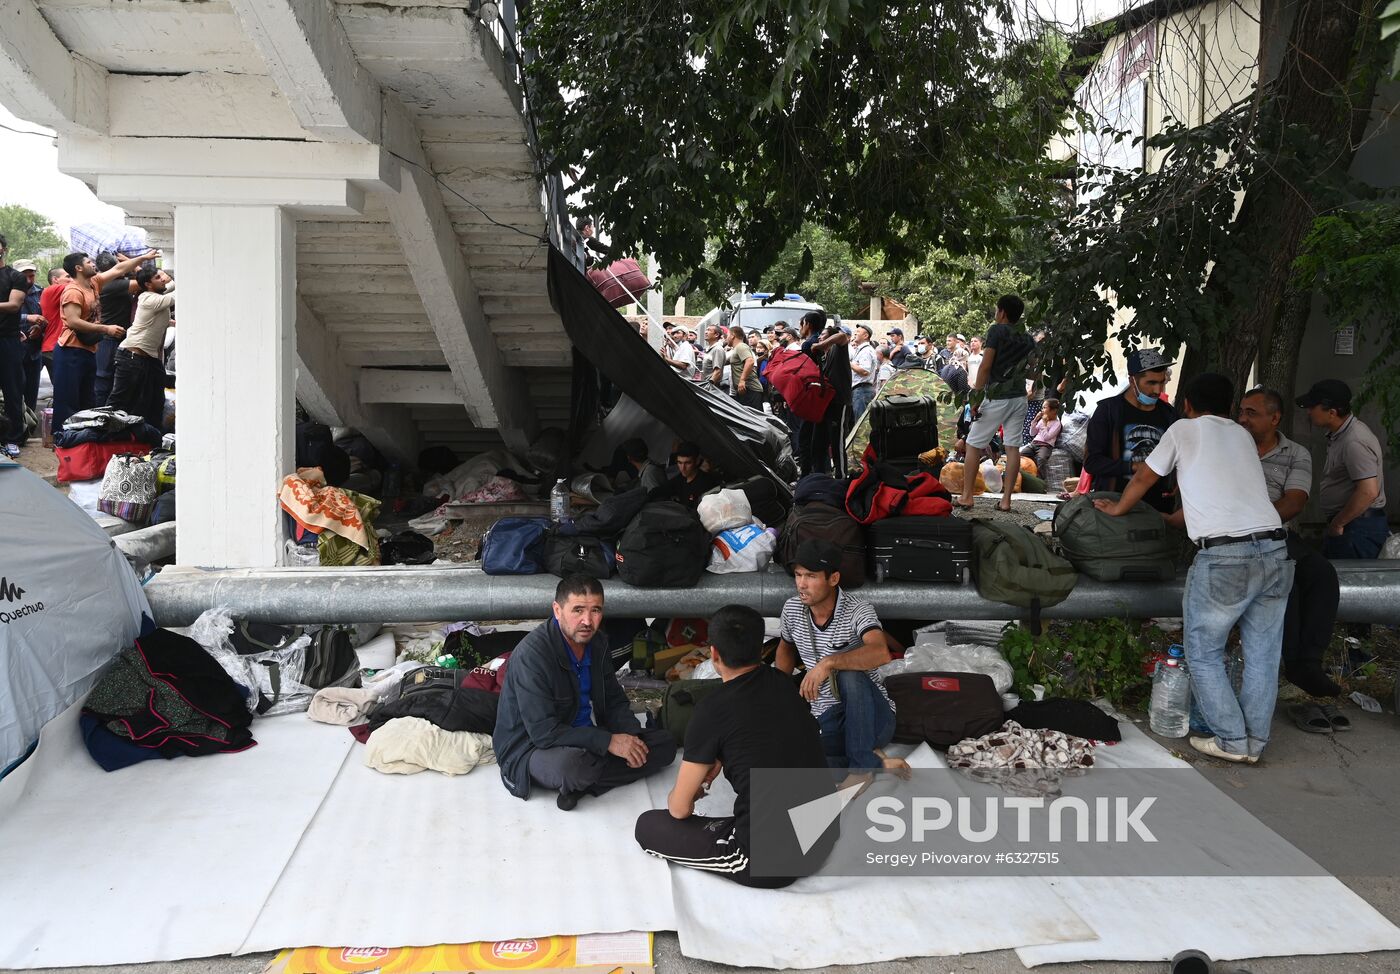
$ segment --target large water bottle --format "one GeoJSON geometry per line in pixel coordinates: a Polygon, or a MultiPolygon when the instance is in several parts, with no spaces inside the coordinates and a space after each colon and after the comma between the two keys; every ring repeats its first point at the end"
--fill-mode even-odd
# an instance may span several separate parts
{"type": "Polygon", "coordinates": [[[1189,676],[1183,659],[1170,655],[1159,667],[1154,677],[1149,713],[1149,724],[1153,732],[1163,737],[1180,738],[1187,735],[1189,728],[1191,698],[1189,676]]]}
{"type": "Polygon", "coordinates": [[[571,492],[566,478],[559,478],[550,493],[550,517],[552,523],[558,524],[571,519],[571,492]]]}

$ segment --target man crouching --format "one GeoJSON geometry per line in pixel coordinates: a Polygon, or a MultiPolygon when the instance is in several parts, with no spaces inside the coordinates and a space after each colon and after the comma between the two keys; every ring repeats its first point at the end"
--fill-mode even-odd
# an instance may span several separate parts
{"type": "Polygon", "coordinates": [[[671,765],[677,750],[672,736],[662,729],[642,730],[611,666],[606,635],[601,632],[604,598],[601,584],[594,578],[578,574],[565,577],[556,588],[552,617],[524,638],[512,654],[501,695],[493,743],[505,787],[517,797],[528,799],[532,783],[558,791],[557,806],[562,810],[572,810],[582,794],[599,795],[617,786],[639,780],[671,765]]]}

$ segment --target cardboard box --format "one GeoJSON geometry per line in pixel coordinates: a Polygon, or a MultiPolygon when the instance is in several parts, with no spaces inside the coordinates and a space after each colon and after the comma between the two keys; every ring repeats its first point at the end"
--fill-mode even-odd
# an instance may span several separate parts
{"type": "Polygon", "coordinates": [[[652,934],[632,932],[626,933],[532,938],[495,942],[396,948],[358,947],[337,948],[309,947],[284,950],[265,968],[263,974],[470,974],[474,972],[530,970],[539,974],[654,974],[652,934]]]}
{"type": "Polygon", "coordinates": [[[699,647],[695,645],[684,645],[657,651],[654,655],[651,671],[655,676],[662,677],[681,659],[688,654],[695,652],[699,647]]]}

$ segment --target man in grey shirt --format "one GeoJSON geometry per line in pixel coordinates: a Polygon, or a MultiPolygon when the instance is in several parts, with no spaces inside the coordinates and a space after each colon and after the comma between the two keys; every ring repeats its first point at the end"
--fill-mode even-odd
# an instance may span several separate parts
{"type": "MultiPolygon", "coordinates": [[[[1308,450],[1277,431],[1282,418],[1283,398],[1275,391],[1261,386],[1246,393],[1240,403],[1238,423],[1248,431],[1256,444],[1270,499],[1289,532],[1288,541],[1289,554],[1296,566],[1285,619],[1282,650],[1285,673],[1291,683],[1315,697],[1335,698],[1341,689],[1325,674],[1322,661],[1333,634],[1339,598],[1339,585],[1336,570],[1322,553],[1304,543],[1294,530],[1312,489],[1312,459],[1308,450]]],[[[1334,730],[1334,720],[1349,723],[1329,701],[1290,707],[1290,714],[1301,729],[1319,733],[1334,730]]]]}
{"type": "Polygon", "coordinates": [[[1385,511],[1384,468],[1381,447],[1376,437],[1351,411],[1352,391],[1343,381],[1324,378],[1296,400],[1297,405],[1305,409],[1312,424],[1326,432],[1328,446],[1317,499],[1320,510],[1328,520],[1323,551],[1327,557],[1335,559],[1368,559],[1377,557],[1389,533],[1385,511]]]}

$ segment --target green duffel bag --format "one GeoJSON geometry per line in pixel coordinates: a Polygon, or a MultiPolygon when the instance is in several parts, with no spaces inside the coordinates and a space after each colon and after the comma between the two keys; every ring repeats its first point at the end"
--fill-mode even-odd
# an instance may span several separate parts
{"type": "Polygon", "coordinates": [[[1079,572],[1099,581],[1114,582],[1155,582],[1172,580],[1176,575],[1175,562],[1177,544],[1160,513],[1145,502],[1139,502],[1129,513],[1113,518],[1093,506],[1094,499],[1118,500],[1121,495],[1114,492],[1101,492],[1077,496],[1059,507],[1053,522],[1054,532],[1065,555],[1079,572]]]}
{"type": "Polygon", "coordinates": [[[1026,527],[993,520],[974,519],[972,571],[980,595],[987,599],[1030,610],[1031,619],[1038,624],[1040,610],[1063,601],[1075,587],[1079,575],[1070,563],[1052,552],[1046,544],[1026,527]]]}
{"type": "Polygon", "coordinates": [[[659,713],[660,725],[674,736],[679,746],[683,747],[687,728],[698,703],[721,686],[724,682],[718,678],[680,680],[670,683],[664,693],[659,713]]]}

